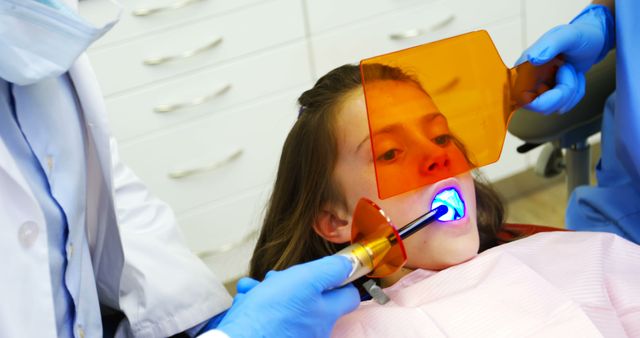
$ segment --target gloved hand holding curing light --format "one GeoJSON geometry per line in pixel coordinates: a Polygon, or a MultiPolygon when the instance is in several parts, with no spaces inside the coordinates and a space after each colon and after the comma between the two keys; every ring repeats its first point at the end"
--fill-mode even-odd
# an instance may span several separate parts
{"type": "Polygon", "coordinates": [[[346,279],[352,268],[346,257],[330,256],[315,261],[294,266],[282,271],[270,271],[262,283],[249,278],[242,279],[238,284],[238,292],[231,307],[217,329],[223,331],[232,338],[251,337],[328,337],[337,319],[356,308],[361,300],[355,286],[349,285],[334,289],[346,279]]]}
{"type": "Polygon", "coordinates": [[[598,5],[590,5],[568,24],[555,27],[546,33],[522,54],[516,64],[528,61],[535,65],[543,65],[558,55],[562,55],[565,63],[558,71],[556,77],[556,86],[542,94],[524,108],[546,114],[555,112],[564,113],[574,107],[585,94],[585,72],[589,70],[591,66],[603,59],[613,46],[615,41],[614,24],[612,14],[606,6],[598,5]]]}

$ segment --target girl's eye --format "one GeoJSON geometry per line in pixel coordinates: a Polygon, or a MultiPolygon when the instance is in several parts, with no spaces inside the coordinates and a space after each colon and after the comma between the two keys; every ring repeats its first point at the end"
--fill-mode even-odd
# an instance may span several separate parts
{"type": "Polygon", "coordinates": [[[451,136],[446,134],[435,137],[434,140],[433,138],[434,143],[440,146],[445,146],[450,142],[451,138],[451,136]]]}
{"type": "Polygon", "coordinates": [[[397,158],[398,154],[399,156],[400,150],[398,149],[392,149],[390,150],[389,150],[384,153],[377,158],[380,161],[385,161],[387,162],[392,161],[397,158]]]}

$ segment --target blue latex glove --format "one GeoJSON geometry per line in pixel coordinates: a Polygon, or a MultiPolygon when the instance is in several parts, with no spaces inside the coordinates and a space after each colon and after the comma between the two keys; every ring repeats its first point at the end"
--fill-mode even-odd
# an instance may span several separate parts
{"type": "Polygon", "coordinates": [[[524,108],[547,114],[555,112],[564,113],[571,109],[581,100],[585,93],[585,73],[594,64],[602,60],[613,46],[615,39],[613,18],[608,8],[601,5],[590,5],[568,24],[556,27],[547,32],[522,54],[516,65],[529,60],[534,65],[544,64],[558,55],[563,55],[565,63],[558,71],[556,78],[556,86],[539,96],[524,108]]]}
{"type": "Polygon", "coordinates": [[[240,294],[244,294],[248,292],[256,286],[260,284],[260,282],[254,279],[246,277],[239,280],[236,286],[237,293],[240,294]]]}
{"type": "Polygon", "coordinates": [[[344,256],[331,256],[307,263],[294,266],[286,270],[269,272],[261,283],[251,279],[242,279],[237,286],[239,292],[234,299],[232,307],[217,328],[233,338],[253,337],[328,337],[337,319],[343,315],[356,309],[360,300],[358,292],[352,284],[341,288],[329,290],[341,284],[347,277],[351,270],[351,264],[344,256]]]}

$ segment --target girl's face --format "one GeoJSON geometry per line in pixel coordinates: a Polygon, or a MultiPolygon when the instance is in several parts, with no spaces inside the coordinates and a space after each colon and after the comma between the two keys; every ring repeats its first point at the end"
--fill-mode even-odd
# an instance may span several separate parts
{"type": "MultiPolygon", "coordinates": [[[[331,213],[334,219],[332,226],[314,227],[321,236],[328,228],[335,231],[329,236],[322,236],[333,242],[348,242],[350,238],[351,218],[358,200],[363,197],[370,199],[381,207],[397,228],[401,227],[430,210],[435,195],[443,189],[449,187],[455,187],[465,203],[466,209],[464,218],[449,222],[435,222],[416,233],[404,241],[408,257],[405,267],[415,269],[440,270],[469,260],[477,254],[479,247],[479,236],[476,221],[475,191],[472,177],[468,172],[460,175],[444,179],[432,184],[382,200],[378,199],[374,165],[374,161],[390,161],[398,154],[391,145],[389,151],[375,159],[372,154],[369,128],[363,91],[360,87],[346,96],[336,116],[335,123],[338,151],[338,155],[333,177],[344,195],[348,210],[338,206],[327,206],[324,214],[331,213]]],[[[367,87],[368,91],[380,90],[380,99],[396,98],[404,104],[390,104],[386,114],[389,124],[400,123],[394,120],[394,109],[408,109],[407,102],[415,103],[415,123],[410,123],[408,131],[417,142],[424,142],[424,149],[435,152],[441,151],[446,146],[456,146],[449,143],[445,144],[438,138],[425,131],[427,124],[444,123],[446,129],[446,119],[438,113],[437,109],[429,97],[413,84],[399,81],[380,81],[380,87],[367,87]]],[[[446,171],[448,166],[455,165],[455,161],[442,161],[433,168],[446,171]]],[[[393,140],[381,138],[373,130],[374,138],[373,142],[386,142],[392,144],[393,140]]]]}

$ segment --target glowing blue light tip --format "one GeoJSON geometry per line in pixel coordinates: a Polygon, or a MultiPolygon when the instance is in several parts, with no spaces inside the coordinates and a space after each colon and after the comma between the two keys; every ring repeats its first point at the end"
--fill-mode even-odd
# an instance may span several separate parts
{"type": "Polygon", "coordinates": [[[464,202],[461,197],[458,191],[454,187],[449,187],[444,189],[437,194],[433,200],[431,204],[431,209],[437,208],[438,206],[443,205],[448,206],[448,212],[439,218],[437,219],[440,221],[452,221],[463,218],[465,215],[466,210],[464,202]]]}

